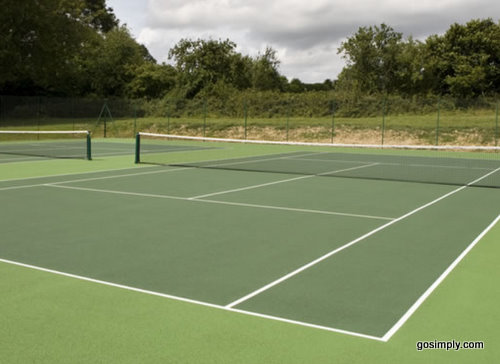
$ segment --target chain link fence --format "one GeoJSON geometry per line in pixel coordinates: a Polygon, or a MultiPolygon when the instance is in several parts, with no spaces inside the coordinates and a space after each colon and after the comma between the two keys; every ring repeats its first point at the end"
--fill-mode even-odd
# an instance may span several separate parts
{"type": "Polygon", "coordinates": [[[133,137],[137,131],[197,136],[208,136],[229,138],[340,143],[418,145],[499,145],[499,102],[493,98],[462,100],[436,96],[407,98],[388,96],[375,96],[343,98],[331,93],[282,94],[270,92],[256,92],[223,98],[213,98],[142,100],[41,97],[0,96],[0,130],[90,130],[94,137],[133,137]]]}

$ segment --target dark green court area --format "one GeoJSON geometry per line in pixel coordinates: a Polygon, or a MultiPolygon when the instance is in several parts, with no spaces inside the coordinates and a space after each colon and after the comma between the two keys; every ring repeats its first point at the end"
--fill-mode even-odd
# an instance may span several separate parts
{"type": "MultiPolygon", "coordinates": [[[[168,295],[227,310],[294,322],[377,339],[381,339],[447,268],[499,214],[500,195],[497,188],[468,187],[464,185],[371,179],[348,176],[332,176],[328,178],[318,174],[222,169],[180,163],[176,166],[153,166],[113,171],[0,182],[0,197],[4,207],[0,221],[3,235],[0,245],[0,258],[84,277],[168,295]]],[[[329,162],[328,171],[369,169],[374,161],[358,159],[329,162]]],[[[310,151],[300,154],[287,152],[285,162],[324,163],[328,156],[310,151]]],[[[133,153],[133,143],[96,143],[93,150],[97,153],[133,153]]],[[[486,164],[477,166],[473,179],[491,178],[497,166],[486,164]]],[[[189,153],[205,153],[202,148],[182,154],[178,161],[189,160],[189,153]]],[[[215,164],[242,162],[238,158],[218,160],[215,164]]],[[[224,146],[210,145],[209,153],[219,152],[224,146]]],[[[262,154],[259,159],[273,159],[279,154],[262,154]]],[[[413,160],[414,164],[425,164],[423,160],[413,160]]]]}

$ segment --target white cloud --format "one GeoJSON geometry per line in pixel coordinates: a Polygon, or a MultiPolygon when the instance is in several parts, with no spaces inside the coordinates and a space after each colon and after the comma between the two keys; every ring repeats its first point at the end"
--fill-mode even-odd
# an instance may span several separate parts
{"type": "MultiPolygon", "coordinates": [[[[343,66],[343,61],[336,51],[342,40],[355,33],[360,26],[378,25],[384,22],[407,36],[412,35],[418,38],[424,38],[431,34],[442,33],[454,22],[465,22],[473,18],[486,18],[500,13],[500,2],[491,0],[477,0],[473,2],[465,0],[412,0],[404,2],[397,0],[379,0],[375,2],[358,0],[170,0],[148,0],[142,28],[138,33],[138,40],[146,45],[159,61],[167,61],[168,50],[183,38],[197,38],[230,39],[238,44],[238,50],[246,54],[255,55],[269,45],[278,51],[281,62],[281,71],[290,78],[298,78],[307,82],[321,82],[327,78],[335,78],[343,66]]],[[[115,9],[120,4],[115,0],[115,9]]]]}

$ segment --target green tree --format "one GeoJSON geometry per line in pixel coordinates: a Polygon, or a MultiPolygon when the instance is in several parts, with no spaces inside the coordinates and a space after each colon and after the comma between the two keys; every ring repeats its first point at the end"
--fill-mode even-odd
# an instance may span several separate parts
{"type": "Polygon", "coordinates": [[[463,25],[454,23],[443,36],[433,35],[426,40],[426,67],[428,71],[427,75],[432,81],[433,91],[440,93],[449,93],[455,96],[464,97],[473,97],[490,93],[498,93],[500,89],[500,23],[496,24],[491,19],[473,20],[463,25]]]}
{"type": "Polygon", "coordinates": [[[93,28],[101,32],[108,32],[119,25],[119,23],[114,14],[112,8],[106,6],[106,0],[80,0],[77,15],[77,19],[78,19],[89,25],[93,28]]]}
{"type": "Polygon", "coordinates": [[[94,51],[94,56],[87,61],[88,74],[91,78],[91,88],[97,95],[106,96],[126,96],[127,85],[133,81],[137,73],[145,72],[144,64],[154,61],[145,47],[137,43],[131,36],[126,26],[117,27],[105,34],[99,45],[94,51]]]}
{"type": "Polygon", "coordinates": [[[428,84],[430,80],[425,78],[426,70],[425,44],[417,40],[415,40],[410,36],[406,41],[401,43],[399,47],[399,51],[396,57],[396,68],[394,72],[394,87],[393,92],[401,93],[407,95],[419,94],[427,92],[429,88],[428,84]]]}
{"type": "Polygon", "coordinates": [[[277,90],[284,91],[287,86],[288,81],[280,75],[279,70],[280,61],[277,57],[276,51],[270,47],[267,47],[263,54],[259,54],[253,62],[252,83],[253,88],[260,91],[273,90],[277,90]]]}
{"type": "Polygon", "coordinates": [[[169,65],[164,64],[160,65],[150,62],[144,62],[142,65],[138,66],[134,69],[134,78],[126,85],[125,92],[126,95],[131,98],[139,98],[156,99],[164,97],[167,93],[175,87],[177,74],[175,68],[169,65]]]}
{"type": "Polygon", "coordinates": [[[229,40],[197,40],[183,39],[171,49],[169,53],[169,58],[174,60],[178,76],[178,87],[183,95],[192,98],[203,89],[212,87],[217,84],[227,84],[240,89],[244,89],[250,85],[249,72],[250,63],[248,57],[244,57],[235,51],[236,44],[229,40]]]}
{"type": "Polygon", "coordinates": [[[398,69],[398,54],[400,53],[402,41],[402,33],[395,32],[394,29],[382,23],[381,26],[359,27],[357,33],[342,43],[337,52],[342,54],[348,65],[343,70],[339,78],[339,82],[343,88],[351,88],[355,87],[357,90],[369,93],[376,92],[392,92],[396,90],[398,86],[398,81],[397,77],[398,69]]]}
{"type": "Polygon", "coordinates": [[[305,91],[306,89],[305,85],[298,79],[297,78],[293,78],[289,83],[287,89],[288,92],[296,93],[300,93],[305,91]]]}
{"type": "Polygon", "coordinates": [[[118,24],[110,8],[104,8],[104,1],[66,0],[26,0],[22,1],[2,0],[0,4],[2,11],[0,15],[0,93],[30,94],[37,93],[76,94],[80,93],[78,86],[84,84],[81,61],[87,57],[92,48],[100,42],[97,32],[103,32],[118,24]]]}

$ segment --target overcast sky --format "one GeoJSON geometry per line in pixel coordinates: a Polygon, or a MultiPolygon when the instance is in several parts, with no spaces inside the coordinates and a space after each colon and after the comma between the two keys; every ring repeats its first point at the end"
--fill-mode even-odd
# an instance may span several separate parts
{"type": "Polygon", "coordinates": [[[321,82],[327,79],[335,79],[345,63],[337,51],[341,42],[355,33],[360,26],[378,25],[385,23],[406,36],[423,39],[432,34],[442,34],[455,22],[464,23],[472,19],[493,17],[497,22],[500,12],[500,0],[379,0],[375,1],[349,0],[107,0],[107,5],[113,8],[121,23],[127,24],[134,37],[148,48],[151,54],[160,62],[168,62],[168,52],[181,38],[230,39],[238,45],[237,51],[254,56],[269,46],[276,50],[281,63],[280,72],[289,78],[298,78],[305,82],[321,82]]]}

